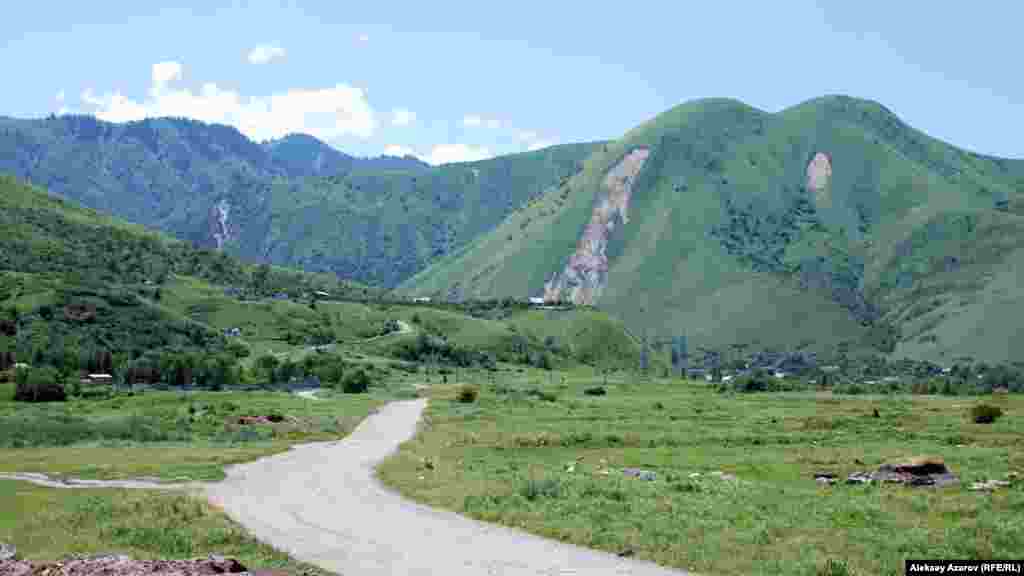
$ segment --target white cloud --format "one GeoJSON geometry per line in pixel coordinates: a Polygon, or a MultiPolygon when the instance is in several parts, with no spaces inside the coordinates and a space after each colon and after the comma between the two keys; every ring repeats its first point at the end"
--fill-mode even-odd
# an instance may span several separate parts
{"type": "Polygon", "coordinates": [[[370,38],[368,34],[364,33],[359,35],[358,39],[359,41],[364,43],[368,42],[370,38]]]}
{"type": "Polygon", "coordinates": [[[252,64],[260,65],[268,63],[273,60],[285,57],[286,52],[283,48],[277,45],[267,45],[259,45],[250,50],[248,54],[248,61],[252,64]]]}
{"type": "Polygon", "coordinates": [[[394,144],[385,146],[384,153],[385,155],[402,157],[407,156],[416,156],[415,152],[410,148],[403,146],[394,144]]]}
{"type": "Polygon", "coordinates": [[[62,88],[62,90],[58,91],[55,97],[55,100],[60,103],[63,103],[65,100],[65,92],[62,88]]]}
{"type": "Polygon", "coordinates": [[[494,130],[501,128],[501,122],[497,119],[487,119],[477,114],[468,114],[463,116],[463,125],[469,127],[485,127],[494,130]]]}
{"type": "Polygon", "coordinates": [[[169,90],[167,84],[182,77],[182,66],[175,62],[164,62],[153,66],[149,98],[141,102],[129,98],[116,91],[97,96],[88,89],[81,94],[82,101],[91,106],[95,115],[102,120],[118,122],[165,116],[187,117],[206,122],[233,125],[249,137],[258,140],[277,138],[296,132],[306,133],[328,142],[346,135],[369,138],[376,130],[376,119],[364,90],[344,84],[326,88],[292,89],[264,96],[244,97],[237,92],[219,87],[213,83],[205,83],[197,93],[187,89],[169,90]]]}
{"type": "Polygon", "coordinates": [[[182,65],[174,61],[167,61],[157,63],[152,66],[151,77],[152,84],[150,93],[154,97],[162,93],[170,82],[181,79],[182,75],[182,65]]]}
{"type": "Polygon", "coordinates": [[[433,165],[437,165],[455,162],[466,162],[486,159],[492,157],[493,155],[488,148],[481,146],[475,146],[463,144],[440,144],[433,147],[430,154],[424,160],[433,165]]]}
{"type": "Polygon", "coordinates": [[[392,110],[392,124],[396,126],[407,126],[416,121],[416,114],[408,109],[402,108],[396,108],[392,110]]]}
{"type": "Polygon", "coordinates": [[[517,133],[517,137],[525,146],[527,151],[533,151],[555,145],[557,143],[550,139],[541,137],[541,135],[534,131],[526,130],[522,130],[517,133]]]}

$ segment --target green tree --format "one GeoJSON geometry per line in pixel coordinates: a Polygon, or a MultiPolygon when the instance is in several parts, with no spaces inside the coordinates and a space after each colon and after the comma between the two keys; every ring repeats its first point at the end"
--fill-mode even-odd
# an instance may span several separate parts
{"type": "Polygon", "coordinates": [[[345,393],[363,393],[367,392],[371,382],[370,376],[363,369],[359,369],[342,379],[342,388],[345,393]]]}
{"type": "Polygon", "coordinates": [[[24,402],[40,402],[63,401],[68,397],[57,369],[47,366],[31,368],[21,368],[17,370],[15,378],[16,386],[14,400],[24,402]]]}
{"type": "Polygon", "coordinates": [[[267,354],[257,359],[256,366],[263,377],[268,383],[272,383],[275,377],[280,362],[276,356],[269,354],[267,354]]]}

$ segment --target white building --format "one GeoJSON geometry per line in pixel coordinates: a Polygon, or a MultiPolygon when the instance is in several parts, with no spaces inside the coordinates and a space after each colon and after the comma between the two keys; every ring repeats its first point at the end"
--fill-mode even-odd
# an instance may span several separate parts
{"type": "Polygon", "coordinates": [[[543,298],[539,297],[530,297],[528,300],[530,305],[543,305],[545,304],[545,300],[543,298]]]}

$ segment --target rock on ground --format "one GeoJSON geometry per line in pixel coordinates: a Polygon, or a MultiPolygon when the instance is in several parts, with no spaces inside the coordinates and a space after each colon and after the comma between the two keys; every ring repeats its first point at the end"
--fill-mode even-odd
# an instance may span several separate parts
{"type": "Polygon", "coordinates": [[[0,561],[0,575],[7,576],[143,576],[210,576],[220,574],[247,574],[246,568],[235,559],[216,556],[186,560],[134,560],[128,556],[118,555],[104,555],[87,557],[72,557],[64,560],[49,562],[37,562],[9,559],[0,561]]]}

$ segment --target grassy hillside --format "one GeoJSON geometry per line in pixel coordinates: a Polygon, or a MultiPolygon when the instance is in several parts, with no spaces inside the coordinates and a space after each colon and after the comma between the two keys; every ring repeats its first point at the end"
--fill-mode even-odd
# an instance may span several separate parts
{"type": "Polygon", "coordinates": [[[0,173],[9,173],[88,206],[207,247],[221,248],[242,259],[338,274],[374,284],[391,286],[423,268],[430,259],[448,252],[493,227],[514,208],[575,173],[594,145],[576,144],[478,162],[432,167],[410,157],[353,158],[309,136],[296,134],[261,144],[252,142],[234,128],[182,119],[162,118],[115,125],[86,116],[62,116],[39,120],[0,119],[0,173]]]}
{"type": "MultiPolygon", "coordinates": [[[[7,177],[0,177],[0,316],[0,353],[13,353],[15,358],[0,364],[1,371],[14,361],[53,366],[68,376],[78,370],[125,372],[131,365],[157,371],[159,379],[176,378],[176,359],[191,358],[191,365],[229,366],[240,361],[244,373],[228,379],[230,383],[272,376],[256,371],[266,354],[299,362],[318,346],[334,347],[339,356],[469,365],[503,362],[556,366],[588,363],[619,367],[636,367],[641,347],[620,324],[603,313],[585,309],[542,312],[492,303],[479,310],[453,306],[418,306],[380,302],[380,291],[325,275],[244,264],[222,252],[200,249],[84,208],[7,177]],[[328,292],[327,298],[310,298],[315,290],[328,292]],[[402,333],[395,325],[399,320],[411,328],[402,333]]],[[[289,374],[314,371],[311,365],[289,374]]]]}
{"type": "Polygon", "coordinates": [[[283,292],[298,295],[322,289],[337,297],[374,297],[376,291],[326,275],[317,275],[282,269],[246,265],[220,252],[200,249],[86,209],[5,176],[0,176],[0,328],[0,348],[14,352],[23,361],[60,366],[96,363],[92,360],[101,351],[133,360],[141,355],[166,351],[214,353],[222,352],[241,353],[238,346],[229,346],[220,329],[212,326],[201,316],[193,318],[176,307],[174,285],[185,282],[202,283],[224,298],[224,285],[255,295],[283,292]]]}
{"type": "Polygon", "coordinates": [[[491,229],[515,208],[577,172],[577,164],[594,148],[590,144],[556,146],[543,150],[482,161],[415,170],[374,170],[358,168],[347,174],[322,179],[278,180],[268,189],[266,213],[273,216],[260,223],[241,228],[236,241],[241,250],[258,248],[262,256],[309,270],[325,270],[380,286],[393,286],[426,266],[431,260],[457,249],[491,229]]]}
{"type": "Polygon", "coordinates": [[[701,100],[678,106],[600,148],[584,162],[582,172],[509,216],[497,228],[400,285],[399,294],[434,294],[457,298],[551,296],[594,304],[622,318],[636,333],[647,329],[661,338],[686,333],[692,344],[719,348],[741,342],[756,347],[806,347],[823,353],[844,340],[859,348],[948,363],[957,355],[1002,362],[1024,343],[1024,334],[1010,309],[1023,303],[1017,275],[1024,251],[1024,161],[991,158],[964,151],[915,131],[877,103],[836,96],[816,99],[772,115],[728,99],[701,100]]]}

